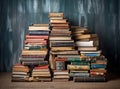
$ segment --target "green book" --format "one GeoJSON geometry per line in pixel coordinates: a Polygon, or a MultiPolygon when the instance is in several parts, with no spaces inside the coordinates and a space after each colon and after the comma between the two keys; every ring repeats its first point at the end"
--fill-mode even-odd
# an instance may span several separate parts
{"type": "Polygon", "coordinates": [[[71,62],[72,65],[90,65],[90,63],[85,61],[82,61],[78,62],[71,62]]]}
{"type": "Polygon", "coordinates": [[[77,57],[69,57],[68,56],[67,61],[73,62],[78,61],[76,62],[80,62],[81,59],[77,57]]]}

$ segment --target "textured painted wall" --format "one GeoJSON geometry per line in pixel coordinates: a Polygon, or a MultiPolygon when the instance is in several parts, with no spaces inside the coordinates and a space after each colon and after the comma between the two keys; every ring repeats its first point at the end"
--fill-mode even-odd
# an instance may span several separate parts
{"type": "Polygon", "coordinates": [[[120,28],[120,24],[119,26],[120,18],[120,14],[119,7],[120,9],[120,4],[119,0],[2,0],[0,4],[0,37],[1,41],[0,42],[0,71],[11,71],[12,65],[18,62],[18,58],[19,56],[23,47],[23,43],[25,35],[26,33],[27,35],[27,26],[32,24],[33,23],[49,23],[48,14],[50,12],[64,12],[65,16],[70,22],[70,24],[74,25],[85,26],[89,28],[93,33],[97,33],[99,37],[100,41],[100,49],[102,49],[103,53],[108,59],[108,70],[112,72],[119,71],[120,71],[120,56],[119,58],[120,52],[120,45],[119,47],[120,41],[120,32],[119,34],[120,28]]]}

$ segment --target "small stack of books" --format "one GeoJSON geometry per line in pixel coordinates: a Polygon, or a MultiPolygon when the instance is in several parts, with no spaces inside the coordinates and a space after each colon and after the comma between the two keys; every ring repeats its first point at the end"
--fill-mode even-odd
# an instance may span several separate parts
{"type": "Polygon", "coordinates": [[[34,68],[32,72],[33,81],[47,82],[50,82],[51,80],[51,73],[50,75],[49,65],[48,64],[46,65],[41,66],[41,65],[34,67],[34,68]]]}
{"type": "Polygon", "coordinates": [[[88,82],[86,81],[90,82],[94,81],[95,82],[105,81],[105,76],[104,78],[106,71],[107,70],[105,70],[107,62],[105,57],[102,57],[102,53],[101,53],[102,51],[98,49],[99,43],[98,37],[97,34],[92,34],[89,32],[91,31],[84,27],[74,27],[73,25],[72,30],[73,37],[75,40],[76,46],[80,53],[80,59],[83,60],[79,63],[87,64],[89,68],[88,68],[87,72],[88,70],[87,74],[83,73],[84,76],[76,76],[72,79],[76,82],[80,82],[84,81],[88,82]]]}
{"type": "Polygon", "coordinates": [[[106,60],[105,56],[101,55],[102,56],[95,57],[91,59],[91,67],[90,74],[91,78],[93,78],[97,81],[106,81],[106,71],[107,73],[106,69],[107,63],[107,58],[106,60]]]}
{"type": "Polygon", "coordinates": [[[66,58],[62,58],[56,57],[54,61],[55,61],[55,68],[57,69],[53,70],[54,76],[53,77],[53,81],[68,81],[69,79],[69,72],[70,71],[66,70],[66,58]]]}
{"type": "Polygon", "coordinates": [[[89,75],[90,65],[89,61],[80,59],[80,57],[78,58],[68,58],[73,60],[68,60],[72,63],[67,65],[67,69],[70,70],[70,75],[71,79],[73,79],[77,77],[88,77],[89,75]]]}
{"type": "Polygon", "coordinates": [[[12,81],[17,82],[19,81],[20,82],[24,81],[22,82],[26,81],[29,81],[29,70],[28,66],[24,66],[20,64],[16,64],[13,66],[12,73],[12,81]]]}

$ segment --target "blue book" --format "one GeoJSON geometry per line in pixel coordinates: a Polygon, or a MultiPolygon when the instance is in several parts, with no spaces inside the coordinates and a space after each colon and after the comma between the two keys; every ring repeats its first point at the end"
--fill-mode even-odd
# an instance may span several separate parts
{"type": "Polygon", "coordinates": [[[100,53],[82,53],[81,55],[87,56],[91,57],[100,56],[100,53]]]}
{"type": "Polygon", "coordinates": [[[91,64],[91,68],[106,68],[106,65],[104,64],[91,64]]]}

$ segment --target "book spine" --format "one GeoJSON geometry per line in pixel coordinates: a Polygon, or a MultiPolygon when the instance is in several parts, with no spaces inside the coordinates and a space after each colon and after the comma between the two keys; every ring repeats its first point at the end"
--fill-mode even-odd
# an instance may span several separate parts
{"type": "Polygon", "coordinates": [[[56,70],[65,70],[65,61],[56,61],[56,70]]]}
{"type": "Polygon", "coordinates": [[[75,60],[75,62],[71,62],[72,65],[90,65],[90,63],[85,61],[76,62],[75,60]]]}
{"type": "Polygon", "coordinates": [[[91,64],[91,68],[106,68],[106,65],[102,64],[91,64]]]}
{"type": "Polygon", "coordinates": [[[49,35],[49,31],[44,32],[42,31],[29,31],[29,35],[49,35]]]}
{"type": "Polygon", "coordinates": [[[33,36],[29,35],[26,35],[26,39],[48,39],[48,36],[41,36],[31,35],[33,36]]]}
{"type": "Polygon", "coordinates": [[[90,74],[88,73],[70,73],[70,76],[73,77],[89,77],[90,74]]]}
{"type": "Polygon", "coordinates": [[[71,57],[67,58],[67,61],[74,62],[75,61],[80,62],[81,59],[77,57],[71,57]]]}
{"type": "Polygon", "coordinates": [[[81,55],[87,56],[91,57],[100,56],[100,53],[81,53],[81,55]]]}
{"type": "Polygon", "coordinates": [[[34,61],[32,60],[37,61],[41,61],[45,59],[43,58],[33,58],[29,57],[31,58],[26,58],[20,57],[19,60],[22,61],[30,61],[30,60],[34,61]]]}
{"type": "Polygon", "coordinates": [[[42,46],[25,46],[24,49],[31,50],[36,50],[45,49],[46,47],[46,45],[42,46]]]}
{"type": "Polygon", "coordinates": [[[106,80],[106,78],[104,77],[74,77],[74,82],[105,82],[106,80]]]}
{"type": "Polygon", "coordinates": [[[90,70],[90,66],[88,65],[67,65],[67,69],[74,70],[90,70]]]}

